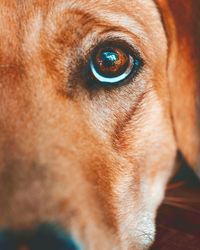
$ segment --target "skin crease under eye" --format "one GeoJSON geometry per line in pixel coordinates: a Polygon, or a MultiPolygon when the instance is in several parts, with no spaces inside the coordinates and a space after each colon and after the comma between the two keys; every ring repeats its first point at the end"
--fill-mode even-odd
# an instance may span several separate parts
{"type": "Polygon", "coordinates": [[[93,60],[90,60],[90,64],[91,72],[97,80],[101,83],[117,83],[124,80],[129,76],[132,71],[134,67],[134,60],[130,55],[129,57],[129,64],[127,68],[124,73],[116,77],[110,78],[112,77],[105,77],[99,74],[96,70],[92,61],[93,60]]]}

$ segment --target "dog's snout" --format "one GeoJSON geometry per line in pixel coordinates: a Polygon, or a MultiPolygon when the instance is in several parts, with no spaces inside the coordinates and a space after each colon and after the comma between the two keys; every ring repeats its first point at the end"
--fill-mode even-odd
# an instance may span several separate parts
{"type": "Polygon", "coordinates": [[[41,226],[36,229],[38,230],[30,231],[20,231],[16,232],[8,230],[2,231],[0,234],[0,249],[3,250],[58,250],[78,250],[79,248],[73,239],[69,234],[67,234],[62,230],[61,229],[54,226],[44,225],[41,226]]]}

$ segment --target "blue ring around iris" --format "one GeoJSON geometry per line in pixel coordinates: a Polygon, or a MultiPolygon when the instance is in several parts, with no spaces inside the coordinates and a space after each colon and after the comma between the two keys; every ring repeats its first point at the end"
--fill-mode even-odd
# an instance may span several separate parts
{"type": "MultiPolygon", "coordinates": [[[[92,74],[98,83],[107,86],[112,86],[118,84],[122,82],[126,79],[132,74],[136,74],[138,71],[141,65],[141,61],[139,58],[131,56],[130,54],[126,54],[128,58],[128,63],[124,65],[125,66],[121,69],[125,71],[121,71],[119,75],[110,76],[113,74],[107,75],[103,75],[94,61],[95,56],[90,59],[90,69],[92,74]]],[[[104,61],[103,62],[103,66],[106,67],[110,67],[115,65],[116,60],[120,59],[119,58],[118,54],[113,50],[112,49],[108,49],[108,51],[104,50],[100,55],[100,60],[104,61]]]]}

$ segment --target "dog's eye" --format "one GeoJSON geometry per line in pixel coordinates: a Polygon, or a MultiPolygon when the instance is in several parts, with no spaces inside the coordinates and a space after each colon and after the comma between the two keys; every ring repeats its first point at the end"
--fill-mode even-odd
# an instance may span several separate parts
{"type": "Polygon", "coordinates": [[[97,83],[107,86],[112,86],[121,83],[131,75],[133,76],[136,75],[142,63],[139,57],[132,54],[127,50],[122,48],[123,47],[105,46],[107,47],[102,47],[96,50],[93,54],[90,59],[90,63],[89,65],[92,79],[96,80],[97,83]]]}

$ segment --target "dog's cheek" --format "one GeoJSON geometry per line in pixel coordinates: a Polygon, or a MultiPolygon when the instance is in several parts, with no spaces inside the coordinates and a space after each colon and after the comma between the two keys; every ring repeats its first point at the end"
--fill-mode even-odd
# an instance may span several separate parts
{"type": "Polygon", "coordinates": [[[152,91],[146,98],[143,105],[141,105],[137,112],[121,132],[120,137],[118,142],[123,142],[123,144],[118,144],[118,152],[130,161],[137,169],[137,174],[140,179],[140,185],[139,189],[140,195],[140,199],[144,201],[144,208],[154,214],[163,197],[166,184],[170,177],[173,170],[176,151],[176,147],[169,115],[165,113],[164,109],[156,94],[152,91]]]}
{"type": "MultiPolygon", "coordinates": [[[[105,200],[109,200],[114,208],[113,212],[115,215],[114,219],[120,240],[125,250],[133,244],[138,245],[134,242],[139,242],[142,248],[149,246],[154,239],[155,227],[154,223],[156,210],[163,197],[166,184],[173,171],[173,165],[176,151],[171,122],[169,116],[155,92],[149,92],[129,121],[118,129],[118,133],[113,142],[115,151],[104,144],[105,154],[110,155],[107,159],[108,163],[104,168],[104,181],[99,181],[99,189],[108,183],[111,188],[110,193],[112,199],[110,199],[107,191],[102,193],[106,195],[105,200]],[[111,172],[110,176],[106,175],[106,172],[111,172]],[[109,181],[106,184],[105,180],[109,181]]],[[[102,171],[99,167],[99,176],[102,177],[102,171]]]]}

